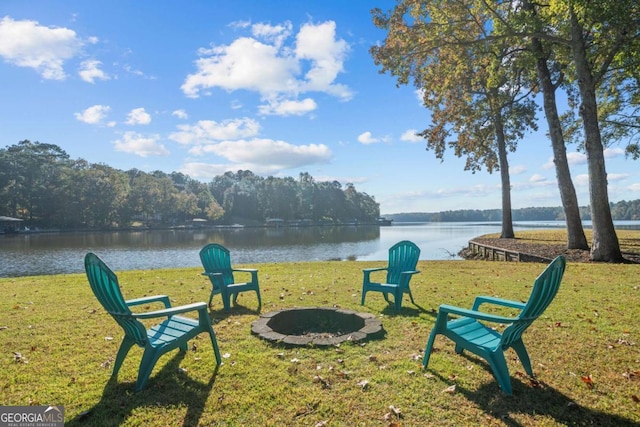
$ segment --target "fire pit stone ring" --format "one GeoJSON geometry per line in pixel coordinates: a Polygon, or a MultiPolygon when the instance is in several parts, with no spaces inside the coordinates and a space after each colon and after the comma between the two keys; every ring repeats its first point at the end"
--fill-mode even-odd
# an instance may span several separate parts
{"type": "Polygon", "coordinates": [[[253,322],[251,328],[252,333],[267,341],[293,346],[335,346],[346,341],[357,342],[379,337],[385,334],[381,321],[372,314],[331,307],[297,307],[278,310],[259,315],[259,319],[253,322]]]}

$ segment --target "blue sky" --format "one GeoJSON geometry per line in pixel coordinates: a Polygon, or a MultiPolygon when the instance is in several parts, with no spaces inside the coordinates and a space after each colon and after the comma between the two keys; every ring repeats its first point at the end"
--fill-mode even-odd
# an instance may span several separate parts
{"type": "MultiPolygon", "coordinates": [[[[249,170],[264,176],[297,176],[306,171],[316,179],[355,183],[356,188],[377,198],[383,214],[468,209],[492,209],[501,207],[499,174],[464,172],[464,161],[447,152],[443,163],[414,134],[429,126],[429,112],[422,106],[413,86],[396,87],[395,78],[379,72],[367,50],[384,39],[385,33],[373,27],[370,8],[390,9],[396,1],[325,0],[215,1],[43,1],[3,0],[0,6],[0,79],[3,93],[0,102],[0,148],[13,145],[24,139],[59,145],[72,157],[123,169],[178,171],[205,182],[226,171],[249,170]]],[[[518,151],[509,156],[513,208],[560,205],[544,117],[540,117],[540,131],[519,142],[518,151]]],[[[625,158],[621,146],[606,150],[610,202],[640,198],[640,176],[637,162],[625,158]]],[[[570,145],[568,153],[580,205],[589,205],[586,158],[570,145]]]]}

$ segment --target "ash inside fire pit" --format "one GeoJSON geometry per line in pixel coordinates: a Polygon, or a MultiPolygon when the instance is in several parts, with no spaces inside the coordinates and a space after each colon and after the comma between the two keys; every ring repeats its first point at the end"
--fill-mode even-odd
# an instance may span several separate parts
{"type": "Polygon", "coordinates": [[[384,330],[380,321],[374,315],[367,313],[359,313],[354,311],[335,308],[312,307],[308,308],[297,308],[278,310],[261,315],[252,325],[252,332],[266,340],[274,342],[280,342],[288,345],[299,346],[309,345],[326,346],[336,345],[346,341],[356,342],[384,335],[384,330]]]}

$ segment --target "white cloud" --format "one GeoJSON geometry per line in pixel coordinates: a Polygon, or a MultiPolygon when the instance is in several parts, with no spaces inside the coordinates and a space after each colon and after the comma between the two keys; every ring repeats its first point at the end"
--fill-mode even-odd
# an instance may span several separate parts
{"type": "Polygon", "coordinates": [[[614,181],[618,181],[623,180],[629,177],[629,174],[625,173],[621,174],[612,173],[608,173],[607,176],[607,181],[609,182],[614,181]]]}
{"type": "Polygon", "coordinates": [[[151,116],[146,112],[144,108],[137,108],[132,110],[128,114],[126,124],[131,125],[147,125],[152,122],[151,116]]]}
{"type": "MultiPolygon", "coordinates": [[[[567,153],[567,161],[570,166],[574,166],[586,164],[587,160],[586,155],[582,153],[576,152],[567,153]]],[[[554,163],[554,159],[552,156],[548,161],[548,162],[543,165],[543,169],[551,169],[555,167],[554,163]]]]}
{"type": "Polygon", "coordinates": [[[181,109],[180,109],[173,111],[171,114],[176,117],[180,119],[188,119],[188,115],[185,110],[181,109]]]}
{"type": "Polygon", "coordinates": [[[326,92],[346,100],[352,98],[353,94],[346,86],[332,83],[343,70],[343,64],[350,47],[344,40],[336,40],[336,25],[334,21],[328,21],[317,25],[311,24],[304,24],[297,36],[295,53],[298,59],[307,59],[311,61],[311,68],[305,75],[306,81],[303,85],[303,91],[312,90],[326,92]]]}
{"type": "Polygon", "coordinates": [[[90,107],[79,113],[74,114],[77,120],[89,124],[102,124],[106,118],[111,108],[105,105],[95,105],[90,107]]]}
{"type": "Polygon", "coordinates": [[[366,131],[358,136],[357,141],[365,145],[380,142],[380,139],[376,138],[373,137],[371,132],[370,131],[366,131]]]}
{"type": "Polygon", "coordinates": [[[606,148],[604,151],[604,157],[608,159],[623,156],[625,153],[624,149],[617,147],[615,148],[606,148]]]}
{"type": "Polygon", "coordinates": [[[414,143],[415,142],[419,142],[424,140],[423,138],[417,135],[418,131],[415,129],[409,129],[402,133],[401,138],[400,136],[401,141],[405,141],[414,143]]]}
{"type": "Polygon", "coordinates": [[[81,63],[80,70],[78,73],[80,75],[81,79],[89,83],[95,83],[95,79],[105,80],[109,80],[110,78],[106,73],[99,68],[102,64],[101,61],[95,60],[86,60],[81,63]]]}
{"type": "Polygon", "coordinates": [[[532,183],[536,183],[545,182],[546,180],[547,179],[543,176],[539,174],[534,174],[529,178],[529,182],[532,183]]]}
{"type": "Polygon", "coordinates": [[[78,55],[84,43],[73,30],[65,28],[41,26],[37,21],[27,20],[16,21],[10,17],[6,16],[0,20],[0,55],[7,62],[17,66],[32,68],[38,72],[44,79],[59,80],[64,80],[66,76],[63,67],[65,61],[78,55]]]}
{"type": "Polygon", "coordinates": [[[270,115],[287,116],[294,115],[301,116],[317,109],[317,104],[312,98],[307,98],[301,101],[293,100],[269,100],[268,104],[265,104],[258,107],[260,115],[270,115]]]}
{"type": "Polygon", "coordinates": [[[527,167],[524,165],[517,165],[509,167],[509,171],[510,175],[518,175],[523,173],[527,171],[527,167]]]}
{"type": "MultiPolygon", "coordinates": [[[[280,99],[301,103],[303,109],[295,108],[298,113],[310,111],[309,98],[302,101],[296,100],[299,95],[312,91],[330,94],[346,101],[354,95],[349,88],[334,81],[343,70],[343,63],[349,48],[348,44],[343,40],[336,39],[334,21],[318,24],[304,24],[295,38],[295,44],[285,44],[292,36],[291,23],[279,25],[259,24],[251,25],[252,37],[240,37],[228,45],[213,46],[208,49],[200,49],[200,58],[195,61],[196,71],[186,77],[181,89],[186,96],[195,98],[208,94],[210,89],[219,88],[227,91],[246,90],[259,93],[263,100],[280,99]]],[[[283,114],[290,114],[291,108],[283,108],[283,114]]],[[[273,115],[277,113],[278,109],[270,109],[273,115]]],[[[246,27],[238,25],[239,29],[246,27]]]]}
{"type": "Polygon", "coordinates": [[[227,163],[188,162],[181,168],[181,172],[193,177],[203,179],[209,179],[216,175],[220,175],[227,171],[248,170],[260,175],[275,175],[283,170],[301,168],[312,164],[325,163],[331,159],[331,152],[327,146],[313,144],[302,146],[297,146],[281,141],[276,141],[268,139],[255,139],[253,140],[227,141],[216,144],[198,147],[191,150],[191,154],[201,155],[214,154],[227,160],[227,163]]]}
{"type": "Polygon", "coordinates": [[[640,193],[640,183],[634,183],[636,184],[629,185],[627,188],[632,191],[639,191],[640,193]]]}
{"type": "Polygon", "coordinates": [[[234,168],[234,165],[224,164],[212,164],[201,162],[186,162],[178,171],[187,175],[195,179],[205,180],[209,181],[215,177],[223,174],[228,171],[232,171],[234,172],[239,169],[234,168]]]}
{"type": "Polygon", "coordinates": [[[141,157],[158,156],[168,156],[170,153],[164,146],[157,141],[161,140],[159,135],[153,135],[145,136],[135,132],[125,132],[122,138],[113,142],[116,150],[119,151],[134,154],[141,157]]]}
{"type": "Polygon", "coordinates": [[[252,35],[257,38],[262,39],[268,42],[272,42],[278,49],[283,43],[292,33],[292,26],[291,22],[287,21],[283,24],[279,25],[273,25],[261,23],[255,24],[251,27],[252,35]]]}
{"type": "Polygon", "coordinates": [[[251,26],[251,22],[247,20],[248,21],[244,21],[240,20],[238,21],[234,21],[227,25],[231,28],[238,29],[245,29],[250,27],[251,26]]]}
{"type": "Polygon", "coordinates": [[[570,166],[572,166],[586,164],[587,160],[587,158],[585,154],[576,152],[570,152],[572,153],[567,153],[567,160],[570,166]]]}
{"type": "Polygon", "coordinates": [[[329,162],[332,154],[329,148],[323,144],[293,145],[285,142],[268,139],[255,139],[251,140],[224,141],[216,144],[198,147],[189,151],[193,154],[214,154],[224,158],[235,164],[249,165],[246,168],[258,173],[270,173],[284,169],[296,168],[312,164],[329,162]]]}
{"type": "Polygon", "coordinates": [[[579,174],[573,178],[574,185],[579,186],[588,186],[589,182],[589,178],[588,174],[579,174]]]}
{"type": "Polygon", "coordinates": [[[260,129],[260,125],[256,120],[249,118],[243,118],[218,122],[210,120],[199,121],[193,125],[177,125],[179,131],[169,135],[169,139],[184,145],[195,144],[201,145],[224,140],[230,140],[251,137],[258,135],[260,129]]]}
{"type": "Polygon", "coordinates": [[[296,89],[295,75],[298,71],[298,65],[294,58],[281,56],[275,46],[264,44],[252,38],[243,37],[236,40],[231,45],[215,47],[207,50],[201,49],[202,57],[195,62],[197,69],[196,73],[188,75],[181,88],[188,97],[198,98],[202,90],[218,87],[228,91],[243,89],[258,92],[264,95],[275,93],[294,93],[296,89]]]}

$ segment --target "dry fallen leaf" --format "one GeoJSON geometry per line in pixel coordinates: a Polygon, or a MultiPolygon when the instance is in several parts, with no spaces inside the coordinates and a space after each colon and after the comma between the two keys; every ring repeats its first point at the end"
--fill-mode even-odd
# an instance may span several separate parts
{"type": "Polygon", "coordinates": [[[589,389],[591,389],[595,386],[594,385],[593,381],[590,375],[586,375],[588,376],[583,376],[581,377],[582,381],[586,384],[589,389]]]}
{"type": "Polygon", "coordinates": [[[402,413],[400,409],[395,407],[394,405],[390,405],[389,408],[389,409],[391,412],[392,413],[399,418],[402,418],[402,413]]]}
{"type": "Polygon", "coordinates": [[[314,382],[319,383],[323,386],[321,387],[325,389],[331,388],[331,384],[327,380],[320,376],[314,376],[313,381],[314,382]]]}
{"type": "Polygon", "coordinates": [[[446,393],[452,394],[455,393],[456,389],[456,385],[455,384],[446,388],[441,392],[446,393]]]}
{"type": "Polygon", "coordinates": [[[368,388],[369,386],[369,381],[367,380],[362,380],[356,384],[361,387],[364,390],[368,388]]]}

